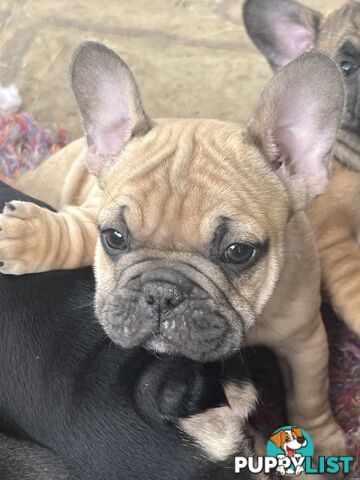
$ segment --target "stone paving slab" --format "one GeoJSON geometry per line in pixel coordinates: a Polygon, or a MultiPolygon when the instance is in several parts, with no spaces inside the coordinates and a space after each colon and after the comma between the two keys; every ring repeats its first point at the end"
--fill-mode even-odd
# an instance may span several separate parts
{"type": "MultiPolygon", "coordinates": [[[[248,119],[256,99],[271,73],[266,63],[247,38],[241,19],[241,0],[232,0],[103,0],[0,0],[0,84],[16,83],[24,100],[24,107],[43,125],[64,124],[75,139],[81,132],[77,111],[69,88],[68,67],[72,52],[81,41],[92,39],[106,43],[122,55],[133,71],[139,83],[145,107],[151,116],[207,117],[216,118],[244,123],[248,119]]],[[[340,5],[343,0],[306,0],[305,4],[322,11],[340,5]]]]}

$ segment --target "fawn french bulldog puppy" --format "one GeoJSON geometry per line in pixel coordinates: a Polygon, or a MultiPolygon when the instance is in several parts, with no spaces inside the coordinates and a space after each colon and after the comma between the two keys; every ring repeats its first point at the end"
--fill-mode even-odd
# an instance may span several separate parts
{"type": "Polygon", "coordinates": [[[247,31],[255,44],[267,58],[272,68],[276,71],[304,52],[316,48],[330,55],[339,65],[343,73],[347,94],[346,109],[334,148],[330,182],[324,194],[316,199],[307,210],[315,232],[320,254],[323,287],[335,311],[353,331],[360,335],[360,252],[359,248],[360,230],[360,211],[358,207],[360,199],[360,97],[360,1],[356,0],[348,1],[340,8],[325,16],[291,0],[248,0],[244,6],[244,18],[247,31]]]}
{"type": "Polygon", "coordinates": [[[87,139],[76,141],[22,181],[22,188],[28,192],[43,188],[47,201],[60,208],[59,213],[50,212],[30,203],[13,201],[6,206],[0,221],[2,227],[0,253],[4,272],[18,273],[53,268],[68,268],[92,262],[95,244],[96,310],[99,320],[112,340],[124,347],[142,345],[151,350],[182,355],[198,361],[213,361],[232,355],[247,341],[268,345],[276,351],[282,364],[287,384],[287,404],[291,421],[310,432],[320,455],[340,454],[345,451],[343,433],[333,418],[328,401],[328,347],[320,312],[320,269],[310,224],[302,211],[326,186],[330,153],[343,110],[344,96],[341,74],[333,61],[321,53],[310,54],[295,61],[276,76],[265,89],[251,121],[245,131],[235,125],[213,120],[150,120],[142,106],[137,85],[127,65],[111,49],[91,41],[82,45],[75,53],[71,69],[72,86],[80,109],[87,139]]]}

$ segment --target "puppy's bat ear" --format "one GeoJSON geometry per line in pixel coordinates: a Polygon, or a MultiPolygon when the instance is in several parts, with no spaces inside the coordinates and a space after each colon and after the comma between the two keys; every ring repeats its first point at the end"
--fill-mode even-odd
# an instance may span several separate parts
{"type": "Polygon", "coordinates": [[[99,175],[104,168],[106,169],[110,166],[132,136],[144,134],[150,129],[150,122],[142,106],[137,84],[130,70],[124,61],[110,49],[103,45],[95,42],[84,42],[74,53],[70,69],[72,89],[79,107],[88,145],[88,153],[86,159],[88,167],[92,173],[99,175]]]}
{"type": "Polygon", "coordinates": [[[153,423],[162,424],[168,422],[175,422],[181,418],[185,418],[202,412],[208,409],[228,405],[222,381],[223,373],[223,363],[201,364],[182,357],[166,356],[165,357],[155,358],[147,367],[140,377],[135,390],[135,405],[141,415],[144,419],[153,423]]]}
{"type": "Polygon", "coordinates": [[[344,107],[344,89],[341,73],[333,60],[323,54],[313,52],[299,57],[279,72],[267,85],[261,96],[253,119],[248,126],[251,142],[255,143],[282,180],[290,193],[294,210],[304,209],[308,202],[323,191],[328,181],[328,171],[331,152],[344,107]]]}
{"type": "Polygon", "coordinates": [[[293,0],[247,0],[244,5],[243,10],[244,23],[247,31],[254,44],[261,51],[268,61],[273,70],[278,70],[300,55],[313,49],[316,44],[319,26],[321,19],[321,14],[293,0]]]}

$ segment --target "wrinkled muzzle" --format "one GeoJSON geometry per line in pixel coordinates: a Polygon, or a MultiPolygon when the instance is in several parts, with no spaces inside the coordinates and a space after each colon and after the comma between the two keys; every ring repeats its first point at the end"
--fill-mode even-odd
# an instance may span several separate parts
{"type": "MultiPolygon", "coordinates": [[[[229,302],[223,292],[212,282],[211,292],[193,278],[192,272],[199,278],[199,271],[191,272],[192,268],[187,265],[180,265],[161,267],[155,264],[149,266],[149,262],[144,262],[142,266],[138,264],[131,269],[127,269],[126,279],[122,279],[109,295],[97,292],[97,314],[102,325],[106,332],[113,341],[125,348],[129,348],[141,345],[160,352],[179,354],[195,360],[204,361],[212,361],[232,354],[243,344],[247,329],[244,320],[229,302]]],[[[210,284],[207,277],[204,283],[210,284]]]]}

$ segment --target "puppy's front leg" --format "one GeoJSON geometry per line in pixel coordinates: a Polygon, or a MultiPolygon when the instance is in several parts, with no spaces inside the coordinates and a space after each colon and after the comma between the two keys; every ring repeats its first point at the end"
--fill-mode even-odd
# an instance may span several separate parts
{"type": "Polygon", "coordinates": [[[93,261],[94,251],[98,232],[97,219],[97,207],[92,203],[78,207],[66,207],[57,213],[38,206],[30,202],[12,201],[6,205],[0,217],[0,272],[8,274],[22,274],[39,272],[58,269],[68,269],[91,265],[93,261]]]}
{"type": "Polygon", "coordinates": [[[292,341],[275,347],[276,352],[279,357],[286,384],[288,416],[291,423],[309,432],[315,444],[317,456],[346,455],[345,438],[343,432],[334,419],[328,399],[329,380],[328,375],[328,347],[326,334],[320,312],[310,326],[302,332],[297,332],[292,341]]]}

